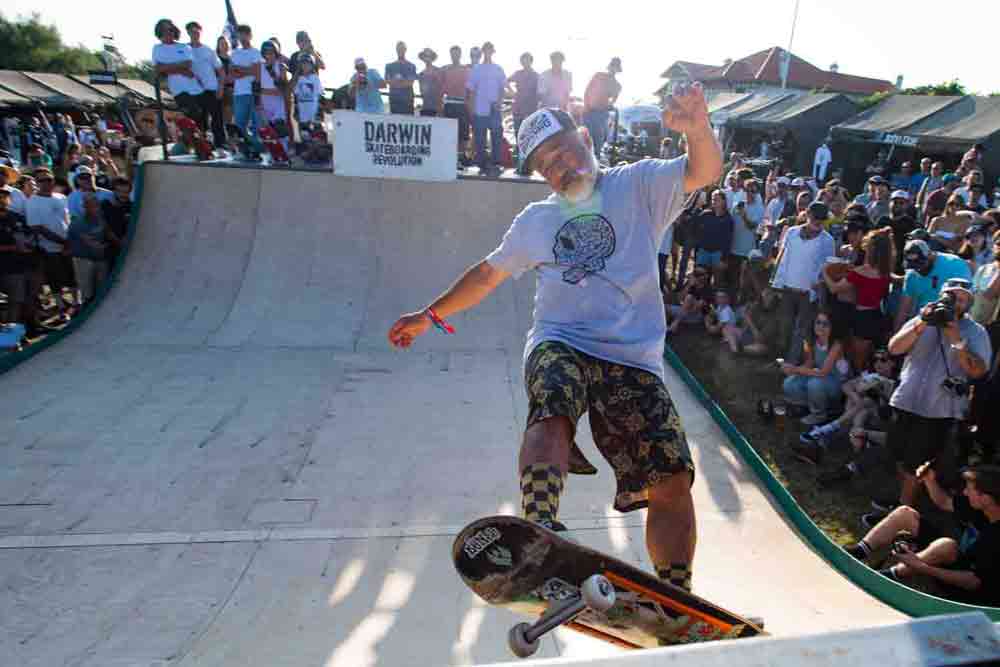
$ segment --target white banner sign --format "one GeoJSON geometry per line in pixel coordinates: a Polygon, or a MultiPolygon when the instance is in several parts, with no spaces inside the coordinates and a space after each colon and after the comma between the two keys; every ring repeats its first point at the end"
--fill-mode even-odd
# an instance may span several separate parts
{"type": "Polygon", "coordinates": [[[337,175],[436,181],[456,180],[457,176],[456,162],[457,150],[457,119],[386,114],[376,114],[339,110],[333,112],[334,142],[334,171],[337,175]]]}

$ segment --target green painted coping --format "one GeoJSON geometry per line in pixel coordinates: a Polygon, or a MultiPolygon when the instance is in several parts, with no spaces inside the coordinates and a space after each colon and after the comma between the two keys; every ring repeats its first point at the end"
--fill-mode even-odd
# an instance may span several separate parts
{"type": "Polygon", "coordinates": [[[46,349],[61,342],[84,324],[107,296],[121,274],[138,225],[141,218],[140,212],[145,169],[145,165],[141,165],[133,187],[134,191],[132,217],[126,251],[119,256],[116,266],[112,268],[107,279],[99,289],[91,303],[86,306],[62,329],[47,335],[44,339],[21,350],[0,357],[0,375],[46,349]]]}
{"type": "Polygon", "coordinates": [[[888,605],[911,616],[918,617],[976,611],[985,612],[993,622],[1000,622],[1000,608],[966,605],[925,594],[892,581],[854,559],[827,536],[809,517],[789,492],[775,476],[738,429],[671,348],[666,346],[665,359],[707,410],[728,438],[735,450],[768,490],[802,538],[829,563],[848,579],[871,595],[888,605]]]}

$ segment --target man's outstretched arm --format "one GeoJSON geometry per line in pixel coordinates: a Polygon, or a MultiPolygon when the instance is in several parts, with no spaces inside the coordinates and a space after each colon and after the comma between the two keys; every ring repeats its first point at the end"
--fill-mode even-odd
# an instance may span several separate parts
{"type": "Polygon", "coordinates": [[[424,333],[434,325],[427,311],[432,309],[439,318],[446,318],[470,308],[478,304],[508,278],[510,274],[495,267],[484,260],[467,269],[455,283],[423,310],[401,316],[391,328],[388,335],[389,341],[393,346],[406,348],[410,346],[415,338],[424,333]]]}

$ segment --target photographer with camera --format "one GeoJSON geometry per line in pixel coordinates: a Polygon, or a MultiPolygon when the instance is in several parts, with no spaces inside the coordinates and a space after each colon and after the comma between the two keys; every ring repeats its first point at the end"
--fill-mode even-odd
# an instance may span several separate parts
{"type": "Polygon", "coordinates": [[[384,113],[385,109],[380,90],[386,88],[387,84],[377,70],[368,67],[363,57],[359,57],[354,60],[355,71],[350,80],[350,88],[351,94],[355,101],[355,110],[359,112],[372,113],[384,113]]]}
{"type": "Polygon", "coordinates": [[[943,283],[952,278],[960,278],[971,281],[972,273],[968,263],[955,255],[933,250],[927,241],[919,238],[912,238],[905,243],[903,254],[903,264],[905,271],[902,293],[895,318],[893,331],[898,331],[911,316],[914,311],[920,312],[926,305],[938,299],[943,283]]]}
{"type": "Polygon", "coordinates": [[[965,418],[969,401],[969,382],[986,376],[991,355],[991,346],[986,330],[967,315],[973,301],[971,281],[963,278],[951,278],[942,285],[940,299],[926,305],[891,338],[888,348],[892,355],[905,355],[899,383],[889,402],[894,411],[888,444],[896,463],[901,482],[900,504],[913,506],[919,485],[913,471],[926,461],[938,459],[952,447],[957,422],[965,418]]]}
{"type": "Polygon", "coordinates": [[[939,483],[932,463],[926,462],[917,469],[916,478],[927,490],[929,496],[937,508],[952,515],[959,531],[945,531],[911,506],[898,507],[871,528],[862,540],[844,550],[862,562],[870,563],[876,553],[891,545],[891,557],[895,563],[879,571],[884,575],[898,582],[910,584],[934,595],[971,604],[994,606],[1000,603],[1000,465],[980,465],[962,471],[964,489],[953,496],[939,483]]]}

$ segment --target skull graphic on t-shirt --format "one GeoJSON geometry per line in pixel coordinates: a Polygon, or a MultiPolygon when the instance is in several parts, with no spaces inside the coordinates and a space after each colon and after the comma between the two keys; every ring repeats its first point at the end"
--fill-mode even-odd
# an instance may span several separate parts
{"type": "Polygon", "coordinates": [[[607,219],[597,214],[584,214],[567,221],[556,235],[553,250],[556,263],[565,269],[562,275],[564,281],[571,284],[577,284],[587,276],[605,270],[606,261],[614,252],[616,243],[614,229],[607,219]]]}

